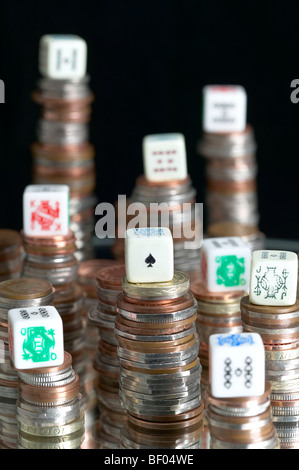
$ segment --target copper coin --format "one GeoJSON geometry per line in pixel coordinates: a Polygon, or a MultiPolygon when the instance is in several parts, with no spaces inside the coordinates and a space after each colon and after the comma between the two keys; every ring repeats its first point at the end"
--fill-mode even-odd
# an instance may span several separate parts
{"type": "Polygon", "coordinates": [[[95,281],[96,278],[99,271],[107,267],[116,265],[119,263],[115,260],[109,259],[91,259],[87,260],[84,260],[79,263],[78,274],[79,278],[83,281],[95,281]]]}
{"type": "Polygon", "coordinates": [[[218,398],[212,397],[210,387],[207,391],[207,397],[210,404],[217,406],[239,408],[244,408],[250,406],[255,406],[263,403],[267,401],[270,396],[271,390],[271,385],[269,381],[265,381],[265,389],[263,394],[258,396],[238,397],[218,398]]]}
{"type": "Polygon", "coordinates": [[[194,299],[192,294],[189,292],[183,296],[173,300],[172,302],[164,303],[166,302],[141,300],[138,302],[133,302],[122,293],[118,295],[117,300],[117,305],[120,309],[132,312],[133,313],[143,313],[154,314],[173,313],[177,311],[186,309],[194,305],[194,299]]]}
{"type": "Polygon", "coordinates": [[[224,221],[220,222],[214,223],[208,226],[207,230],[209,237],[222,237],[237,236],[241,237],[255,235],[258,233],[258,227],[245,224],[241,224],[236,222],[230,221],[224,221]]]}
{"type": "MultiPolygon", "coordinates": [[[[142,351],[146,344],[145,342],[141,341],[134,340],[130,340],[117,336],[117,339],[118,343],[121,347],[129,349],[131,347],[133,347],[142,351]]],[[[150,347],[154,350],[164,351],[168,346],[169,348],[169,341],[165,341],[159,342],[154,341],[149,347],[150,347]]],[[[181,345],[187,343],[193,339],[195,334],[191,334],[187,336],[186,337],[171,341],[171,345],[172,347],[181,345]]]]}
{"type": "Polygon", "coordinates": [[[254,304],[249,301],[249,295],[245,296],[241,299],[241,312],[244,308],[244,312],[248,311],[269,314],[269,313],[274,314],[281,314],[294,312],[299,310],[299,300],[297,299],[295,303],[295,304],[288,306],[280,306],[260,305],[254,304]]]}
{"type": "Polygon", "coordinates": [[[141,348],[136,347],[135,342],[135,341],[131,342],[131,345],[126,347],[126,351],[139,352],[146,354],[168,354],[174,352],[178,353],[190,348],[195,345],[198,340],[194,335],[190,340],[180,345],[172,345],[172,341],[169,341],[169,345],[164,346],[164,348],[162,349],[153,348],[151,344],[146,344],[141,348]]]}
{"type": "Polygon", "coordinates": [[[158,300],[150,300],[138,299],[131,297],[127,296],[123,291],[122,296],[123,300],[127,302],[131,305],[132,304],[143,305],[144,301],[146,306],[147,302],[149,302],[152,307],[158,307],[162,305],[164,305],[172,309],[172,305],[176,305],[176,302],[181,298],[185,296],[177,297],[179,298],[174,298],[166,299],[162,298],[158,300]]]}
{"type": "Polygon", "coordinates": [[[74,286],[73,287],[71,291],[66,293],[67,294],[61,294],[58,299],[54,299],[54,304],[59,305],[64,305],[72,304],[79,301],[79,300],[83,298],[83,290],[81,286],[77,283],[72,285],[74,286]]]}
{"type": "Polygon", "coordinates": [[[31,151],[34,156],[44,158],[55,161],[80,161],[89,160],[95,157],[95,150],[93,145],[89,143],[85,143],[80,145],[65,146],[61,146],[57,147],[44,144],[37,142],[31,145],[31,151]]]}
{"type": "Polygon", "coordinates": [[[54,374],[71,366],[72,364],[72,356],[66,351],[64,351],[64,362],[60,365],[51,366],[47,367],[43,367],[27,369],[17,369],[19,372],[33,375],[40,374],[54,374]]]}
{"type": "Polygon", "coordinates": [[[196,282],[191,286],[190,290],[196,299],[202,300],[208,302],[231,302],[236,301],[239,297],[240,299],[245,295],[244,291],[234,291],[212,292],[208,291],[202,282],[196,282]]]}
{"type": "Polygon", "coordinates": [[[20,394],[23,399],[30,401],[46,402],[57,401],[58,399],[65,398],[70,400],[75,397],[80,393],[80,387],[79,378],[78,374],[75,374],[75,379],[67,385],[60,385],[48,387],[40,386],[35,386],[27,384],[19,378],[19,388],[20,394]]]}
{"type": "Polygon", "coordinates": [[[48,281],[43,279],[31,278],[23,278],[6,280],[0,283],[0,295],[3,299],[20,300],[42,298],[46,296],[51,294],[53,290],[52,284],[48,281]]]}
{"type": "Polygon", "coordinates": [[[180,185],[184,185],[189,182],[190,182],[190,179],[189,174],[185,179],[179,180],[173,180],[165,181],[153,182],[145,178],[146,177],[142,174],[136,178],[136,183],[137,187],[139,185],[151,187],[164,187],[162,186],[169,187],[176,187],[180,185]]]}
{"type": "Polygon", "coordinates": [[[109,266],[100,270],[97,275],[97,281],[99,286],[105,289],[116,289],[121,290],[122,284],[122,280],[125,275],[125,264],[119,264],[116,266],[109,266]]]}

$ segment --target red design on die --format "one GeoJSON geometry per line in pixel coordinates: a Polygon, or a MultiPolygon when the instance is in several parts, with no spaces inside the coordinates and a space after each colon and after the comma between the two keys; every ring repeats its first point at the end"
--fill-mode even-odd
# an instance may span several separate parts
{"type": "MultiPolygon", "coordinates": [[[[48,200],[40,201],[40,202],[36,209],[31,213],[31,227],[33,231],[37,222],[40,226],[42,230],[46,231],[50,230],[55,221],[59,218],[60,212],[60,205],[59,201],[56,202],[54,208],[50,205],[48,200]]],[[[60,224],[55,224],[55,232],[61,228],[60,224]]]]}

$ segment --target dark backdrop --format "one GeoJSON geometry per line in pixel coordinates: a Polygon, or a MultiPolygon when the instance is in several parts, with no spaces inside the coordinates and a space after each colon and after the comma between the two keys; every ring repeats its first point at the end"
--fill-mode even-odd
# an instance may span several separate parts
{"type": "Polygon", "coordinates": [[[202,203],[204,183],[203,162],[196,152],[196,145],[201,133],[202,86],[211,83],[230,83],[244,85],[248,96],[248,121],[253,125],[258,145],[257,159],[259,167],[258,182],[259,209],[261,215],[260,228],[270,237],[299,239],[299,216],[298,211],[299,105],[291,102],[291,81],[299,76],[299,2],[252,1],[246,2],[183,0],[179,1],[163,0],[52,1],[44,0],[2,1],[0,3],[0,77],[6,85],[6,103],[0,105],[0,156],[1,160],[0,201],[0,226],[20,229],[22,225],[22,195],[24,187],[31,182],[31,166],[30,145],[36,138],[36,125],[40,110],[29,98],[38,78],[38,46],[41,35],[48,33],[71,33],[81,35],[88,42],[88,69],[95,98],[92,121],[90,125],[90,140],[96,147],[97,191],[99,202],[114,202],[119,194],[130,194],[137,176],[142,172],[141,141],[145,134],[164,132],[182,132],[186,138],[189,173],[198,192],[198,201],[202,203]]]}

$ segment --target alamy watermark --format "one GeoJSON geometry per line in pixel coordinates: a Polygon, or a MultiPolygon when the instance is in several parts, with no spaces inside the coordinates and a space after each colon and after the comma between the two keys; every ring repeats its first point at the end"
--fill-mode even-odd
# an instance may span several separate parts
{"type": "Polygon", "coordinates": [[[299,102],[299,79],[293,79],[290,85],[292,89],[293,88],[295,89],[292,91],[290,96],[291,102],[295,104],[299,102]]]}
{"type": "Polygon", "coordinates": [[[95,215],[101,216],[95,226],[95,234],[99,239],[110,238],[125,238],[125,233],[127,229],[145,227],[165,227],[171,229],[174,241],[176,239],[184,241],[184,248],[189,249],[196,249],[201,247],[203,236],[203,204],[191,202],[183,203],[176,207],[166,202],[145,204],[138,202],[134,202],[127,204],[126,195],[119,195],[117,203],[114,205],[110,203],[104,202],[98,204],[95,209],[95,215]]]}

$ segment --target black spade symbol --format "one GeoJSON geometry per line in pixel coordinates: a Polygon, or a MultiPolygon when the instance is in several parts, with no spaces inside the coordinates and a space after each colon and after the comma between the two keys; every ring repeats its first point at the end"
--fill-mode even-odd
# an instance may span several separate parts
{"type": "Polygon", "coordinates": [[[152,265],[156,262],[155,258],[150,254],[149,255],[145,260],[145,262],[149,265],[146,267],[153,267],[152,265]]]}

